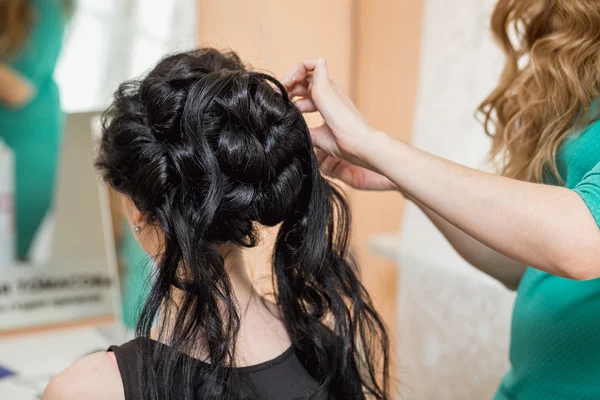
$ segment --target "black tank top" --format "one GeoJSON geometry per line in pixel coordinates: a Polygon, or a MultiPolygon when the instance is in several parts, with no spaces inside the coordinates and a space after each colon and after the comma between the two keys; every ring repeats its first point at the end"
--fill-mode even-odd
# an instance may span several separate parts
{"type": "MultiPolygon", "coordinates": [[[[305,365],[300,360],[310,360],[310,357],[299,356],[292,346],[281,355],[267,362],[247,367],[236,368],[237,372],[247,377],[253,386],[252,390],[257,393],[261,393],[260,400],[269,400],[308,399],[318,384],[305,365]]],[[[138,338],[120,346],[111,346],[107,351],[114,352],[120,372],[125,392],[125,400],[143,400],[139,384],[140,371],[139,370],[142,341],[147,339],[138,338]]],[[[312,398],[316,400],[327,400],[364,399],[360,385],[354,388],[342,387],[334,384],[331,388],[328,396],[312,398]]],[[[193,360],[199,364],[208,365],[199,360],[193,360]]],[[[152,341],[153,345],[166,346],[162,344],[152,341]]]]}

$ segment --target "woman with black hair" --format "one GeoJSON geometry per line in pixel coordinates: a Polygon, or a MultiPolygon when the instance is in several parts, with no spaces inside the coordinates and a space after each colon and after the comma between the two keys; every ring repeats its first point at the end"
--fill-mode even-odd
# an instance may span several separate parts
{"type": "Polygon", "coordinates": [[[46,389],[43,399],[336,399],[389,398],[388,365],[388,340],[385,328],[358,276],[357,269],[348,252],[349,212],[341,193],[320,175],[307,125],[281,84],[271,76],[247,70],[234,52],[223,54],[211,48],[166,57],[142,80],[124,83],[116,92],[114,103],[105,114],[97,166],[107,183],[122,194],[128,220],[141,246],[157,263],[151,291],[141,315],[136,340],[84,358],[56,377],[46,389]],[[274,302],[270,302],[257,292],[242,257],[243,249],[257,245],[262,228],[280,226],[272,257],[274,302]]]}

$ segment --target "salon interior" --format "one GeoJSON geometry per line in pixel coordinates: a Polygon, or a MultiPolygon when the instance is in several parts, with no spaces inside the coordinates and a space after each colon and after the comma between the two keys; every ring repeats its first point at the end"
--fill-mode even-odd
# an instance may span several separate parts
{"type": "MultiPolygon", "coordinates": [[[[54,44],[49,31],[38,43],[60,49],[52,68],[61,103],[54,118],[63,120],[58,131],[51,122],[42,126],[10,121],[9,105],[0,105],[0,130],[0,192],[0,399],[39,399],[50,379],[80,358],[134,338],[137,318],[147,294],[153,267],[127,223],[117,194],[100,179],[93,165],[101,130],[100,118],[120,82],[145,74],[164,54],[205,46],[234,49],[247,64],[278,77],[305,57],[325,57],[332,76],[372,124],[398,138],[437,155],[476,168],[483,168],[490,141],[472,114],[482,99],[493,89],[504,61],[489,32],[489,16],[494,8],[494,0],[339,0],[294,2],[274,0],[78,0],[67,5],[63,30],[54,44]],[[11,127],[20,127],[17,136],[27,137],[30,129],[53,139],[45,146],[14,138],[11,127]]],[[[515,293],[465,263],[417,207],[395,192],[376,193],[343,188],[352,211],[352,250],[361,268],[361,277],[390,332],[395,398],[412,399],[490,399],[508,368],[509,331],[515,293]]],[[[248,252],[249,262],[259,270],[270,263],[262,244],[248,252]]],[[[318,121],[319,115],[309,115],[309,123],[318,121]]],[[[31,61],[36,67],[52,60],[31,61]]]]}

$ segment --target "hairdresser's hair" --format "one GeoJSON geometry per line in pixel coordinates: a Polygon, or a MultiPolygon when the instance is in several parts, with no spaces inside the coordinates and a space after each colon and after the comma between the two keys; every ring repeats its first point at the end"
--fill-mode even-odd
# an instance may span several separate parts
{"type": "MultiPolygon", "coordinates": [[[[30,32],[32,23],[36,17],[34,9],[31,5],[31,0],[0,0],[0,59],[12,57],[21,48],[30,32]]],[[[74,11],[75,7],[75,0],[44,0],[47,1],[55,1],[62,7],[65,17],[70,17],[74,11]]]]}
{"type": "Polygon", "coordinates": [[[7,1],[0,1],[0,57],[4,58],[12,55],[20,48],[26,37],[29,32],[30,25],[33,18],[33,10],[28,0],[11,0],[7,1]]]}
{"type": "Polygon", "coordinates": [[[577,131],[598,117],[592,109],[593,101],[600,96],[600,2],[596,0],[499,0],[492,17],[492,30],[507,57],[502,77],[497,87],[481,105],[479,111],[483,116],[486,132],[493,136],[492,158],[500,162],[503,175],[531,182],[562,181],[557,169],[556,156],[557,150],[568,135],[577,131]]]}
{"type": "Polygon", "coordinates": [[[247,70],[235,53],[224,53],[209,48],[165,57],[144,79],[123,83],[116,92],[114,102],[104,115],[102,140],[97,165],[107,182],[118,191],[130,197],[149,223],[159,227],[164,234],[164,245],[150,294],[142,312],[137,331],[138,336],[147,337],[159,311],[166,312],[173,286],[180,286],[183,267],[188,292],[164,340],[177,352],[161,354],[147,350],[143,360],[145,399],[232,399],[253,397],[240,391],[242,375],[235,372],[235,346],[240,319],[222,256],[215,246],[220,243],[232,243],[246,248],[257,245],[259,226],[280,226],[273,254],[274,292],[288,333],[299,354],[310,354],[314,376],[323,392],[332,384],[349,392],[336,394],[337,398],[351,398],[352,388],[362,390],[378,399],[389,398],[388,369],[388,339],[384,326],[359,278],[357,269],[348,252],[350,222],[349,209],[340,192],[320,175],[306,123],[280,83],[271,76],[247,70]],[[211,368],[196,369],[182,353],[193,353],[200,344],[205,350],[211,368]]]}

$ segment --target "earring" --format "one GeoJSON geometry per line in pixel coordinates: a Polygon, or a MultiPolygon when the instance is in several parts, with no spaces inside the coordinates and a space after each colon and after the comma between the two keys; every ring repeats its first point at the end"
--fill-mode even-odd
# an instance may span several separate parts
{"type": "Polygon", "coordinates": [[[139,235],[141,233],[142,229],[142,228],[136,225],[135,227],[134,225],[134,231],[136,235],[139,235]]]}

